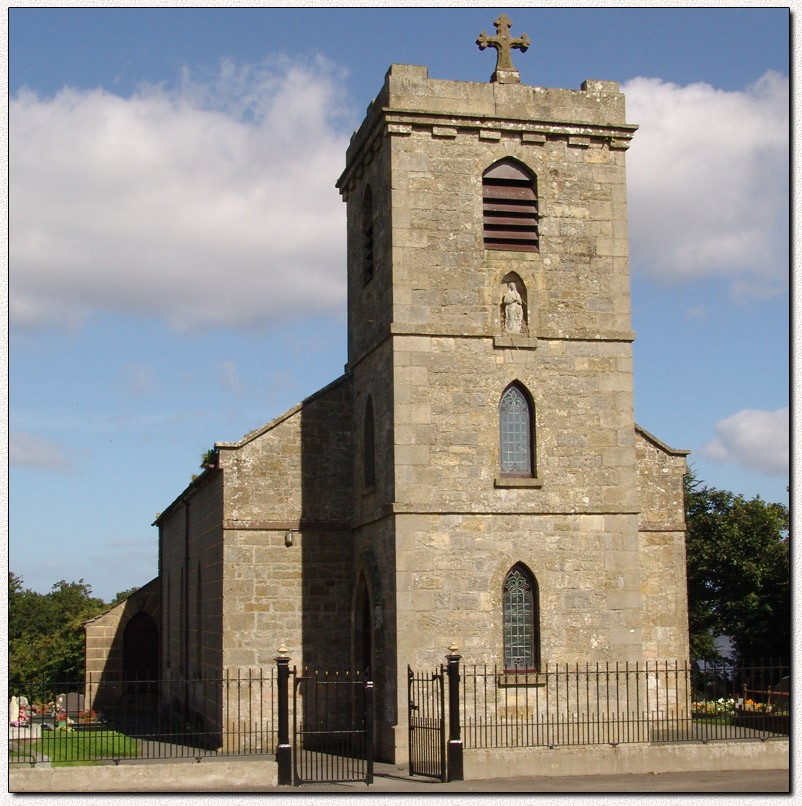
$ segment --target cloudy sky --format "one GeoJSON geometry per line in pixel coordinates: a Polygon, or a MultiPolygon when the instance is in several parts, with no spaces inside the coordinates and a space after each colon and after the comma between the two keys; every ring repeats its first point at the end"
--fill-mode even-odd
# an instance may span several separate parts
{"type": "MultiPolygon", "coordinates": [[[[101,598],[150,580],[157,572],[155,516],[182,491],[215,441],[236,441],[340,375],[345,362],[345,208],[335,188],[349,139],[392,62],[426,64],[432,78],[487,82],[495,59],[474,44],[503,9],[15,9],[10,10],[10,280],[10,567],[34,590],[47,591],[56,581],[85,579],[101,598]]],[[[789,478],[789,14],[784,9],[511,9],[514,34],[528,33],[533,45],[514,59],[524,83],[577,89],[586,77],[619,81],[627,96],[628,119],[641,127],[627,156],[628,170],[637,422],[672,447],[690,449],[693,469],[708,485],[786,503],[789,478]]]]}

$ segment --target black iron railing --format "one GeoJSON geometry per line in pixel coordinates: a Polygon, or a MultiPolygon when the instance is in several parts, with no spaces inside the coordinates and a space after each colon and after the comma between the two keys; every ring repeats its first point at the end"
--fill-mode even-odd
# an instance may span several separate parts
{"type": "Polygon", "coordinates": [[[460,715],[464,748],[543,746],[698,741],[759,738],[787,735],[790,718],[790,666],[781,664],[743,666],[653,662],[649,663],[616,663],[546,667],[541,671],[508,671],[492,666],[466,666],[461,670],[460,715]]]}
{"type": "Polygon", "coordinates": [[[117,681],[88,679],[78,683],[31,683],[18,691],[9,716],[9,763],[114,761],[118,763],[126,759],[155,759],[225,755],[273,754],[277,741],[277,690],[275,669],[250,669],[221,676],[155,681],[117,681]]]}
{"type": "MultiPolygon", "coordinates": [[[[187,680],[135,681],[88,680],[80,683],[34,683],[15,691],[9,713],[9,763],[24,764],[155,759],[228,755],[277,754],[282,773],[279,781],[372,779],[372,682],[359,676],[289,671],[287,656],[281,656],[276,667],[187,680]]],[[[747,665],[650,662],[548,666],[539,671],[510,671],[493,666],[461,665],[459,655],[449,655],[447,682],[443,677],[445,666],[435,670],[438,686],[410,688],[410,714],[437,716],[437,731],[426,721],[415,725],[416,740],[437,741],[437,757],[442,759],[446,723],[448,727],[448,778],[460,778],[462,749],[493,748],[783,738],[789,735],[791,707],[790,667],[782,662],[747,665]]],[[[421,675],[408,670],[413,681],[421,675]]]]}

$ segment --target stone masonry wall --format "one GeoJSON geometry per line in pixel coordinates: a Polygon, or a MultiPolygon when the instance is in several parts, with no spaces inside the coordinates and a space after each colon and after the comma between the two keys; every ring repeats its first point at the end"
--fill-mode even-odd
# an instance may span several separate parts
{"type": "Polygon", "coordinates": [[[687,472],[686,451],[672,450],[642,429],[636,431],[636,448],[639,472],[641,567],[641,592],[643,615],[643,654],[646,659],[687,661],[689,650],[683,476],[687,472]]]}
{"type": "MultiPolygon", "coordinates": [[[[218,470],[207,470],[159,517],[160,537],[160,571],[164,634],[162,644],[163,679],[197,679],[205,675],[219,676],[222,660],[223,634],[223,535],[222,530],[223,498],[222,475],[218,470]]],[[[192,704],[200,713],[213,708],[213,704],[197,702],[192,704]]]]}
{"type": "Polygon", "coordinates": [[[227,669],[271,666],[280,646],[285,643],[294,664],[346,669],[350,664],[350,628],[352,549],[349,532],[353,502],[352,390],[349,378],[342,378],[239,443],[220,443],[220,464],[225,480],[225,608],[223,620],[225,638],[224,665],[227,669]],[[292,545],[285,545],[290,532],[292,545]]]}
{"type": "Polygon", "coordinates": [[[566,514],[545,516],[509,514],[501,515],[443,514],[398,516],[398,576],[399,654],[415,666],[425,668],[441,661],[452,639],[457,643],[466,664],[503,664],[502,588],[505,575],[516,562],[522,562],[534,573],[539,587],[541,666],[637,659],[641,658],[639,544],[633,529],[633,516],[566,514]]]}

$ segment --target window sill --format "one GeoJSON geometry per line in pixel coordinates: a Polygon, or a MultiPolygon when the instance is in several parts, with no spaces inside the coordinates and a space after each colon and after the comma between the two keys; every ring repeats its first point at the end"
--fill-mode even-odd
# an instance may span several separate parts
{"type": "Polygon", "coordinates": [[[503,476],[494,478],[494,488],[542,488],[543,484],[543,480],[539,478],[520,478],[503,476]]]}
{"type": "Polygon", "coordinates": [[[499,349],[529,349],[533,350],[537,348],[537,337],[528,335],[517,334],[494,335],[493,347],[499,349]]]}
{"type": "Polygon", "coordinates": [[[497,675],[497,686],[500,688],[546,686],[546,676],[537,672],[532,671],[530,672],[514,672],[502,673],[497,675]]]}

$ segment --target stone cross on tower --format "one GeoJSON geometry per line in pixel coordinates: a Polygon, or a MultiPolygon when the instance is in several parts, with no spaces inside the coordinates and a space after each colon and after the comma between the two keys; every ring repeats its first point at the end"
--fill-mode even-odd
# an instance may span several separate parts
{"type": "Polygon", "coordinates": [[[504,83],[520,83],[520,75],[512,64],[511,49],[519,49],[523,53],[528,49],[530,41],[526,33],[517,39],[513,39],[510,35],[511,20],[504,14],[494,21],[497,36],[488,38],[483,30],[476,41],[481,51],[489,46],[495,48],[497,52],[497,62],[495,71],[491,77],[491,82],[504,83]]]}

